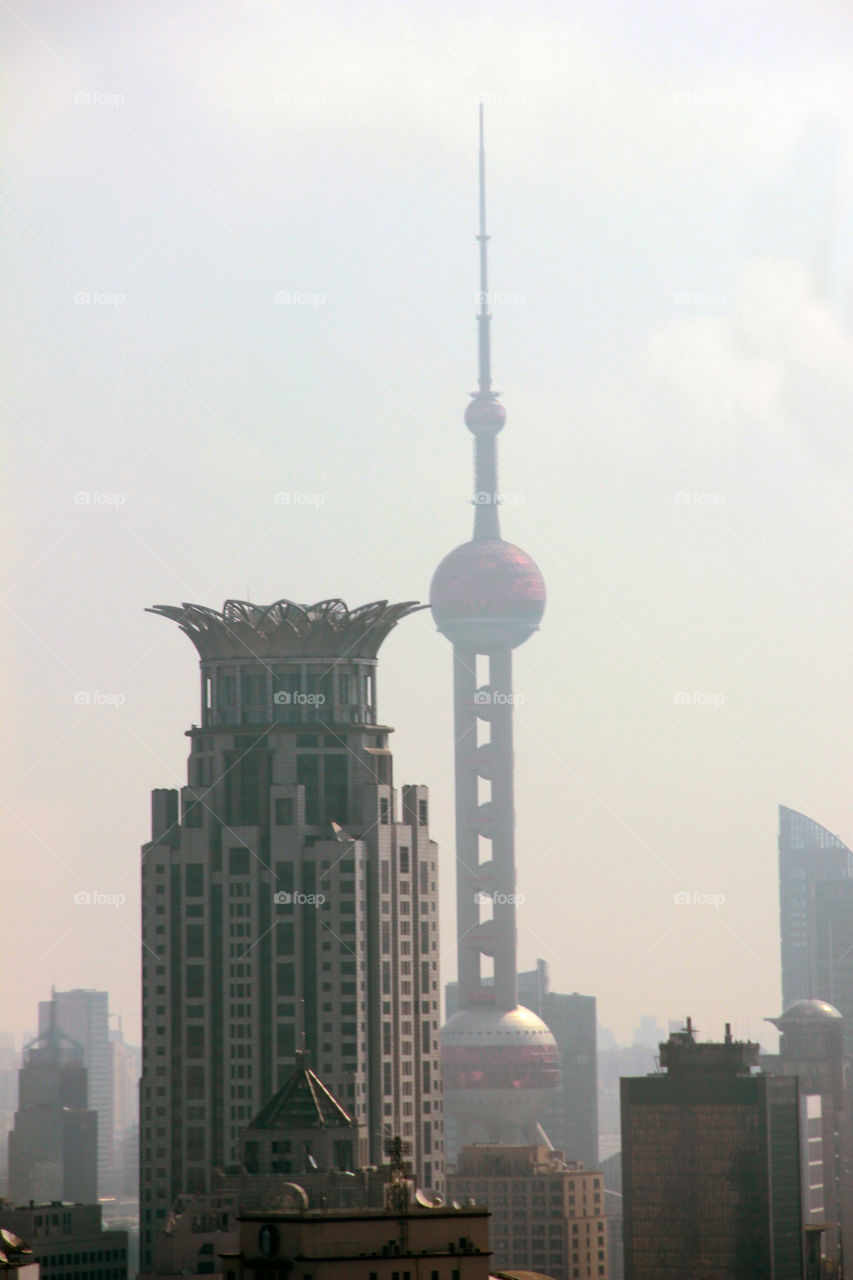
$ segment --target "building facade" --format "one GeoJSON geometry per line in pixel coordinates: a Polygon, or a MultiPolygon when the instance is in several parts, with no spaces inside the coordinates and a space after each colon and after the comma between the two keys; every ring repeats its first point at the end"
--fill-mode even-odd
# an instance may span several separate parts
{"type": "Polygon", "coordinates": [[[853,879],[834,880],[825,880],[813,883],[809,897],[808,926],[812,992],[814,998],[826,1002],[842,1014],[842,1031],[845,1057],[853,1062],[853,879]]]}
{"type": "Polygon", "coordinates": [[[622,1080],[622,1150],[624,1229],[624,1272],[626,1280],[658,1280],[669,1275],[704,1280],[801,1280],[805,1260],[801,1202],[800,1106],[797,1078],[750,1073],[758,1061],[758,1045],[733,1041],[727,1026],[724,1044],[697,1043],[688,1018],[686,1031],[675,1033],[660,1047],[662,1074],[622,1080]]]}
{"type": "Polygon", "coordinates": [[[339,600],[306,607],[282,601],[268,607],[228,601],[222,613],[196,606],[153,610],[176,621],[195,643],[201,658],[202,722],[188,731],[191,744],[186,788],[154,791],[152,841],[143,847],[143,1060],[140,1149],[141,1267],[150,1270],[154,1236],[176,1196],[208,1191],[212,1171],[238,1162],[243,1130],[293,1071],[297,1048],[304,1046],[326,1083],[367,1133],[372,1164],[382,1164],[386,1139],[397,1133],[407,1142],[420,1185],[443,1186],[444,1147],[439,1039],[437,847],[430,838],[428,789],[406,785],[399,813],[386,726],[376,720],[376,653],[387,633],[416,606],[378,603],[350,611],[339,600]]]}
{"type": "Polygon", "coordinates": [[[601,1173],[584,1170],[580,1163],[563,1161],[562,1153],[536,1144],[528,1146],[477,1145],[463,1149],[458,1159],[456,1173],[448,1175],[448,1193],[458,1201],[472,1200],[487,1205],[491,1213],[490,1235],[495,1267],[547,1273],[554,1280],[601,1280],[609,1275],[603,1180],[601,1173]]]}
{"type": "Polygon", "coordinates": [[[0,1227],[25,1238],[40,1266],[41,1280],[128,1280],[128,1238],[126,1230],[103,1230],[101,1216],[101,1206],[97,1204],[76,1204],[55,1201],[21,1206],[0,1205],[0,1227]]]}
{"type": "MultiPolygon", "coordinates": [[[[845,910],[850,911],[853,891],[853,854],[840,839],[813,820],[784,806],[779,807],[779,866],[782,979],[782,1006],[785,1010],[799,1000],[815,998],[827,1000],[849,1016],[827,988],[836,976],[826,962],[823,972],[819,972],[816,951],[824,921],[815,918],[815,889],[825,882],[830,899],[836,887],[848,882],[851,887],[845,898],[845,910]]],[[[853,912],[849,927],[844,916],[845,933],[853,931],[853,912]]]]}
{"type": "Polygon", "coordinates": [[[120,1018],[119,1025],[110,1032],[110,1046],[112,1065],[113,1095],[113,1163],[119,1177],[119,1190],[123,1196],[138,1195],[139,1096],[139,1083],[141,1072],[141,1047],[127,1043],[124,1039],[120,1018]]]}
{"type": "Polygon", "coordinates": [[[555,1038],[559,1053],[561,1081],[545,1115],[544,1125],[550,1139],[569,1159],[578,1161],[588,1169],[599,1169],[598,1126],[598,1105],[597,1026],[596,997],[574,993],[549,992],[545,993],[539,1012],[555,1038]]]}
{"type": "Polygon", "coordinates": [[[98,1114],[98,1160],[99,1194],[105,1194],[111,1186],[111,1176],[115,1164],[114,1143],[113,1065],[109,1031],[108,992],[91,989],[74,989],[66,991],[52,991],[50,1001],[39,1001],[39,1033],[46,1032],[53,1016],[60,1030],[82,1047],[88,1082],[88,1105],[98,1114]]]}
{"type": "Polygon", "coordinates": [[[272,1275],[298,1275],[300,1280],[429,1280],[489,1280],[488,1211],[482,1208],[423,1208],[409,1205],[395,1209],[321,1211],[306,1210],[296,1213],[244,1213],[240,1219],[240,1250],[223,1258],[224,1280],[267,1280],[272,1275]]]}

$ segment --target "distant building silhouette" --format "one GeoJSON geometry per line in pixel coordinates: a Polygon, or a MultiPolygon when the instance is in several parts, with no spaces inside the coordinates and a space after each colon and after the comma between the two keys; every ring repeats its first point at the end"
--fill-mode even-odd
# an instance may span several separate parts
{"type": "Polygon", "coordinates": [[[689,1019],[685,1029],[660,1046],[662,1074],[622,1079],[622,1164],[623,1168],[625,1280],[661,1280],[667,1276],[704,1280],[802,1280],[805,1243],[802,1224],[798,1086],[796,1078],[750,1073],[758,1061],[759,1045],[732,1041],[728,1026],[724,1043],[697,1043],[689,1019]]]}
{"type": "Polygon", "coordinates": [[[98,1114],[87,1106],[87,1075],[82,1047],[60,1030],[54,1016],[45,1031],[25,1046],[19,1077],[19,1100],[13,1129],[9,1136],[9,1199],[18,1203],[33,1200],[55,1200],[94,1204],[98,1198],[97,1175],[98,1114]]]}
{"type": "Polygon", "coordinates": [[[113,1071],[109,1032],[108,992],[94,989],[74,989],[65,991],[52,991],[50,1001],[39,1001],[39,1033],[46,1031],[54,1014],[58,1028],[82,1047],[87,1071],[88,1105],[98,1113],[98,1166],[99,1194],[116,1191],[113,1112],[113,1071]]]}

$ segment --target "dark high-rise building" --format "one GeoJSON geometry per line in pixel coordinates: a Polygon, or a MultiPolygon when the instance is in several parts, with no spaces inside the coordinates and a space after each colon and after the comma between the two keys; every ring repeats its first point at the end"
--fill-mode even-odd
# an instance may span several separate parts
{"type": "Polygon", "coordinates": [[[667,1275],[695,1280],[801,1280],[804,1256],[801,1200],[799,1095],[796,1077],[750,1073],[758,1061],[759,1045],[733,1041],[727,1026],[725,1043],[697,1043],[689,1019],[685,1031],[675,1033],[659,1048],[663,1073],[621,1081],[625,1280],[659,1280],[667,1275]]]}
{"type": "Polygon", "coordinates": [[[847,1017],[847,1012],[829,990],[823,989],[830,975],[817,974],[815,949],[819,936],[813,901],[816,886],[822,883],[853,882],[853,854],[838,837],[801,813],[779,806],[779,866],[782,975],[782,1005],[785,1010],[797,1000],[816,998],[826,1000],[838,1006],[847,1017]]]}
{"type": "Polygon", "coordinates": [[[54,1019],[45,1030],[25,1047],[19,1078],[19,1098],[14,1127],[9,1136],[9,1198],[18,1203],[45,1199],[93,1204],[97,1199],[97,1149],[98,1115],[87,1106],[87,1075],[82,1047],[61,1032],[54,1019]]]}
{"type": "Polygon", "coordinates": [[[101,1194],[105,1194],[109,1174],[115,1162],[113,1140],[113,1078],[109,1031],[108,992],[90,989],[75,989],[67,991],[52,991],[51,1000],[39,1002],[39,1031],[45,1033],[54,1015],[58,1028],[82,1047],[87,1071],[88,1103],[98,1113],[98,1166],[101,1194]]]}
{"type": "Polygon", "coordinates": [[[439,1046],[437,849],[429,834],[429,791],[421,786],[404,786],[398,814],[388,727],[376,719],[377,650],[391,629],[417,606],[376,603],[351,611],[339,600],[308,607],[282,601],[267,607],[230,600],[221,613],[200,606],[156,607],[192,638],[201,658],[201,723],[190,729],[189,784],[180,791],[154,791],[152,841],[143,848],[143,1070],[141,1090],[141,1267],[150,1270],[154,1237],[176,1196],[209,1192],[212,1172],[239,1160],[244,1129],[293,1072],[297,1049],[303,1044],[324,1080],[368,1138],[371,1164],[383,1163],[385,1139],[396,1134],[409,1144],[414,1175],[423,1187],[443,1186],[444,1145],[439,1046]]]}
{"type": "Polygon", "coordinates": [[[537,630],[545,605],[545,585],[536,564],[524,551],[500,538],[497,439],[507,416],[492,386],[482,107],[480,113],[479,190],[480,303],[478,317],[479,384],[464,415],[475,442],[474,537],[451,551],[438,566],[431,583],[430,602],[436,626],[453,644],[456,835],[457,941],[459,1009],[444,1025],[442,1043],[446,1109],[455,1122],[460,1146],[479,1141],[525,1143],[541,1138],[538,1127],[560,1078],[556,1040],[540,1017],[518,1002],[516,958],[516,881],[513,782],[513,709],[512,652],[537,630]]]}

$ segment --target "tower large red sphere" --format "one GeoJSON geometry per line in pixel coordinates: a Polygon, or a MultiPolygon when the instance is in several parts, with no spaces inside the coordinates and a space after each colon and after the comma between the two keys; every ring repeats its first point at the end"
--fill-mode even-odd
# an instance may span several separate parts
{"type": "Polygon", "coordinates": [[[544,612],[546,597],[544,579],[532,558],[519,547],[499,539],[476,539],[456,547],[442,560],[434,574],[430,590],[430,605],[437,628],[455,644],[474,652],[486,653],[501,647],[513,648],[524,642],[538,627],[544,612]]]}

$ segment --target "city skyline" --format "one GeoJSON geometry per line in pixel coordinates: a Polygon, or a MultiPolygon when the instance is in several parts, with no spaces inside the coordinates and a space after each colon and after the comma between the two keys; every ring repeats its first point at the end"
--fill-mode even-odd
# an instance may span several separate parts
{"type": "MultiPolygon", "coordinates": [[[[485,101],[496,165],[491,226],[504,248],[494,289],[502,388],[513,426],[504,448],[514,540],[534,551],[551,592],[547,631],[518,658],[517,778],[520,969],[545,955],[557,990],[595,991],[602,1023],[625,1037],[642,1010],[677,1018],[689,1004],[703,1028],[730,1018],[738,1034],[758,1038],[764,1011],[780,1007],[775,811],[780,800],[850,839],[846,682],[853,611],[849,566],[850,242],[844,219],[850,188],[850,118],[840,17],[826,7],[817,26],[796,11],[769,33],[757,7],[687,17],[671,34],[678,74],[624,6],[577,22],[557,12],[519,17],[510,34],[460,23],[458,63],[444,36],[413,16],[422,47],[371,7],[364,18],[374,46],[345,26],[337,38],[306,15],[285,32],[272,6],[256,5],[249,24],[196,24],[157,5],[85,35],[31,5],[13,25],[12,102],[29,108],[9,147],[13,194],[10,360],[19,394],[11,403],[14,535],[6,591],[12,734],[5,792],[12,893],[39,910],[9,923],[23,973],[6,1015],[11,1027],[28,1027],[51,986],[109,987],[131,1040],[139,1040],[137,843],[150,789],[183,776],[183,731],[196,715],[186,653],[141,616],[154,599],[425,599],[432,570],[465,517],[468,461],[459,446],[458,393],[467,385],[476,278],[469,261],[470,153],[477,101],[485,101]],[[125,901],[74,903],[77,892],[125,901]],[[285,40],[302,58],[272,56],[285,40]]],[[[450,659],[424,613],[385,654],[382,717],[397,727],[398,775],[429,785],[442,868],[442,982],[454,977],[450,659]]]]}

